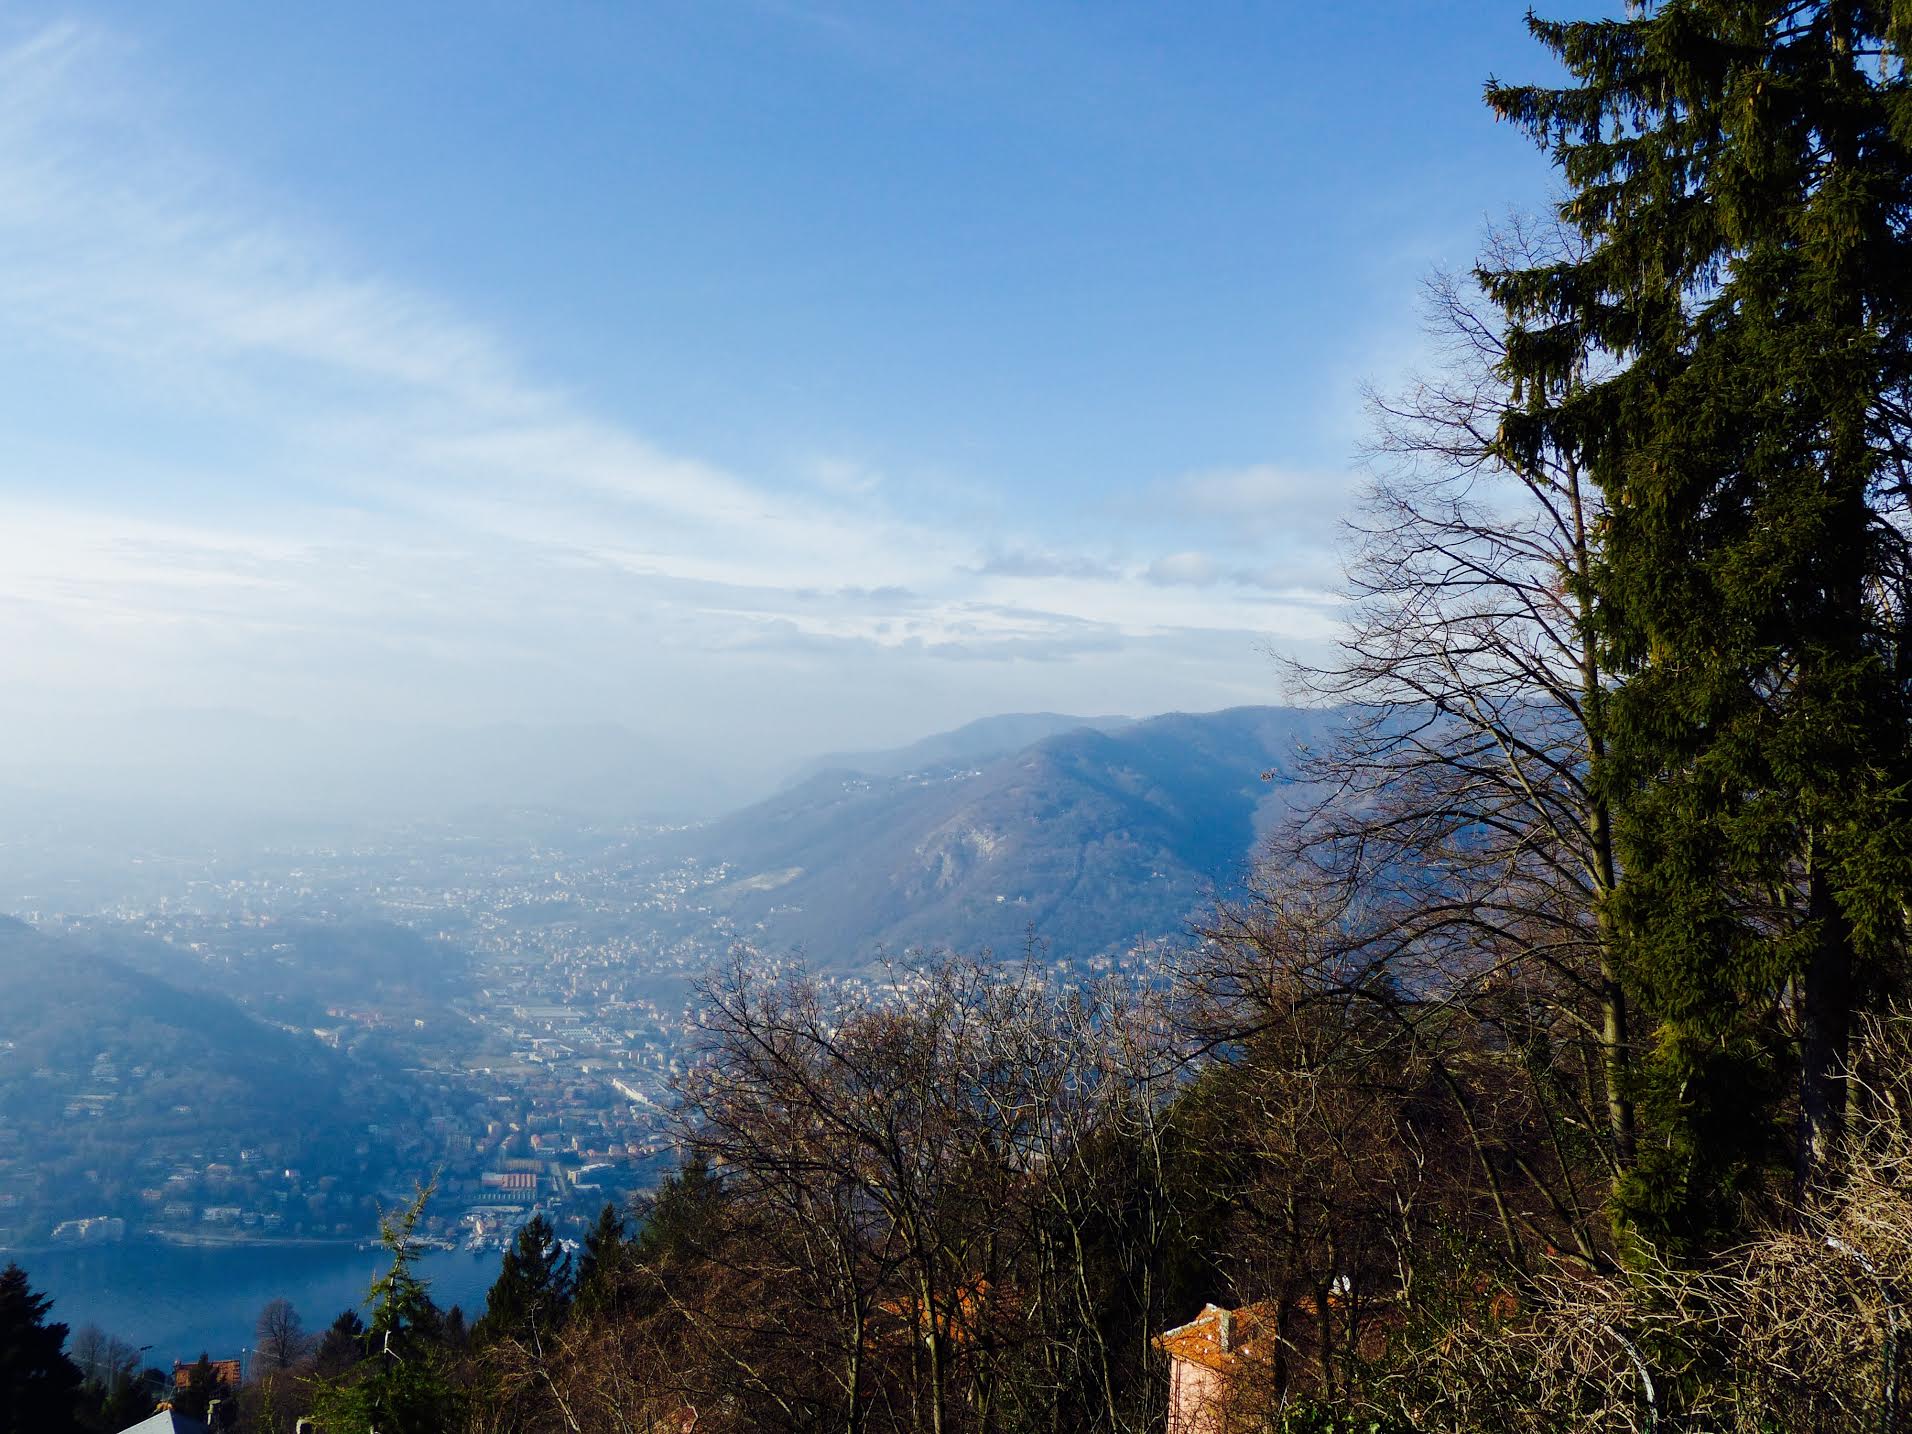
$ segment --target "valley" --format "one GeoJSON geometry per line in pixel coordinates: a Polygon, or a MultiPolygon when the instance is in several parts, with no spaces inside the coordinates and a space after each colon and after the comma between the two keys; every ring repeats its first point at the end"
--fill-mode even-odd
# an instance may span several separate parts
{"type": "Polygon", "coordinates": [[[619,825],[526,809],[479,830],[421,823],[379,833],[171,854],[161,890],[142,859],[136,887],[84,910],[48,909],[22,890],[0,956],[20,968],[20,997],[0,1019],[0,1093],[18,1114],[0,1151],[0,1245],[21,1249],[89,1241],[359,1241],[418,1178],[439,1181],[430,1234],[443,1243],[495,1247],[534,1208],[575,1233],[603,1202],[651,1185],[673,1160],[672,1085],[697,1043],[698,980],[713,960],[741,947],[764,970],[800,963],[851,993],[882,987],[917,951],[952,950],[1037,962],[1070,981],[1116,970],[1145,979],[1161,945],[1184,939],[1190,917],[1239,875],[1259,833],[1296,799],[1295,766],[1334,718],[1296,709],[1247,708],[1149,719],[997,718],[893,752],[833,757],[782,791],[720,820],[696,826],[619,825]]]}

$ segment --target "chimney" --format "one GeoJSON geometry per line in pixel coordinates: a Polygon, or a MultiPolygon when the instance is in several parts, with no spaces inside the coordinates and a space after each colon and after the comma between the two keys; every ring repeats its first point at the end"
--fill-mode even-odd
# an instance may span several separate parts
{"type": "Polygon", "coordinates": [[[1232,1310],[1222,1309],[1218,1311],[1218,1320],[1219,1346],[1222,1353],[1230,1353],[1232,1346],[1232,1310]]]}

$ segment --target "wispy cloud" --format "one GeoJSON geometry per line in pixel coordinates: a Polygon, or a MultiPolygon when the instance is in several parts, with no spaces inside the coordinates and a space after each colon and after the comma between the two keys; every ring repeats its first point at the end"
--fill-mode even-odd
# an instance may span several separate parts
{"type": "Polygon", "coordinates": [[[1152,562],[1144,572],[1146,580],[1156,585],[1202,587],[1211,586],[1221,580],[1223,573],[1218,564],[1206,554],[1195,551],[1184,551],[1167,555],[1152,562]]]}
{"type": "MultiPolygon", "coordinates": [[[[1315,640],[1328,623],[1301,580],[1278,582],[1137,528],[1132,558],[1077,548],[1006,509],[992,532],[952,531],[913,511],[903,486],[842,458],[792,464],[806,481],[778,485],[664,448],[642,433],[642,415],[597,413],[518,360],[505,336],[448,300],[390,279],[317,220],[298,218],[177,136],[133,46],[112,32],[69,23],[18,38],[0,53],[0,360],[21,368],[48,354],[98,383],[106,416],[90,425],[82,401],[30,418],[34,467],[0,471],[0,637],[55,682],[196,685],[223,701],[256,697],[269,676],[284,700],[415,700],[387,690],[405,661],[459,676],[443,693],[521,692],[524,674],[616,659],[692,672],[690,654],[775,650],[823,658],[849,650],[1010,662],[1098,655],[1183,634],[1282,633],[1315,640]],[[200,450],[181,440],[157,453],[132,414],[157,410],[223,437],[200,450]]],[[[1317,530],[1321,480],[1267,466],[1175,479],[1167,494],[1184,518],[1259,532],[1317,530]]]]}
{"type": "Polygon", "coordinates": [[[1248,521],[1261,525],[1317,522],[1326,511],[1331,516],[1336,488],[1347,482],[1341,475],[1301,472],[1268,463],[1231,469],[1196,472],[1180,476],[1173,483],[1174,494],[1192,512],[1205,516],[1248,521]]]}
{"type": "Polygon", "coordinates": [[[1104,579],[1119,575],[1119,569],[1108,561],[1086,555],[1022,548],[994,551],[972,570],[978,575],[1020,578],[1063,578],[1104,579]]]}

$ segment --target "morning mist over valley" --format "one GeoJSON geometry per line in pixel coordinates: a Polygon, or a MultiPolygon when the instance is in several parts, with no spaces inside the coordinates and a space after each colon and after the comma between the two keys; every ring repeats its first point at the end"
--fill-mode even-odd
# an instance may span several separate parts
{"type": "Polygon", "coordinates": [[[0,14],[0,1434],[1882,1434],[1912,1420],[1912,177],[1912,14],[1904,0],[1562,0],[1561,5],[1007,0],[487,0],[467,6],[19,0],[0,14]]]}

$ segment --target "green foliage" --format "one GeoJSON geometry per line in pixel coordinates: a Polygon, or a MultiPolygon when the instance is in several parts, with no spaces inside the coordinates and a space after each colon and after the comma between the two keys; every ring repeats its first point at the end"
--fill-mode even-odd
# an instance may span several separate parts
{"type": "Polygon", "coordinates": [[[153,1392],[141,1379],[133,1377],[100,1384],[89,1379],[82,1387],[77,1419],[84,1429],[100,1434],[117,1434],[150,1416],[158,1408],[153,1392]]]}
{"type": "Polygon", "coordinates": [[[643,1211],[642,1227],[633,1244],[636,1259],[649,1266],[690,1257],[707,1247],[717,1227],[722,1198],[721,1188],[703,1157],[693,1154],[679,1169],[665,1178],[643,1211]]]}
{"type": "Polygon", "coordinates": [[[61,1434],[73,1428],[82,1372],[64,1353],[67,1325],[46,1320],[52,1301],[31,1288],[24,1269],[11,1262],[0,1273],[0,1434],[61,1434]]]}
{"type": "Polygon", "coordinates": [[[632,1261],[632,1249],[625,1223],[614,1204],[608,1203],[601,1210],[597,1223],[587,1235],[576,1268],[575,1307],[581,1315],[617,1309],[621,1303],[621,1292],[629,1274],[632,1261]]]}
{"type": "Polygon", "coordinates": [[[335,1376],[356,1363],[364,1354],[365,1323],[355,1310],[348,1309],[340,1313],[320,1338],[316,1354],[316,1370],[322,1376],[335,1376]]]}
{"type": "Polygon", "coordinates": [[[419,1189],[412,1203],[402,1211],[381,1216],[381,1242],[393,1257],[390,1268],[371,1285],[367,1298],[374,1314],[365,1339],[369,1350],[389,1346],[393,1340],[413,1337],[436,1328],[440,1317],[426,1284],[414,1271],[420,1250],[413,1233],[433,1190],[429,1186],[419,1189]]]}
{"type": "Polygon", "coordinates": [[[1729,1237],[1784,1152],[1785,1091],[1798,1073],[1801,1177],[1828,1153],[1839,1121],[1837,1069],[1854,1007],[1901,982],[1906,898],[1912,891],[1912,742],[1908,742],[1902,400],[1912,376],[1912,178],[1905,57],[1884,2],[1767,4],[1756,0],[1668,0],[1619,20],[1529,24],[1572,76],[1565,88],[1490,85],[1488,102],[1550,152],[1570,187],[1560,214],[1586,240],[1583,252],[1559,263],[1480,276],[1509,316],[1506,371],[1516,390],[1500,439],[1514,461],[1548,446],[1575,455],[1602,488],[1609,516],[1592,582],[1600,637],[1621,680],[1606,709],[1608,747],[1594,782],[1613,799],[1623,877],[1612,903],[1627,975],[1657,1023],[1640,1093],[1647,1138],[1619,1196],[1636,1229],[1670,1248],[1697,1251],[1729,1237]]]}
{"type": "MultiPolygon", "coordinates": [[[[381,1241],[393,1259],[390,1268],[372,1284],[367,1297],[373,1316],[362,1337],[365,1357],[341,1374],[317,1381],[312,1412],[320,1427],[334,1434],[435,1434],[457,1426],[461,1410],[448,1357],[438,1339],[442,1319],[424,1281],[413,1270],[420,1251],[414,1233],[433,1191],[426,1185],[404,1210],[386,1213],[381,1220],[381,1241]]],[[[346,1322],[342,1315],[329,1333],[340,1333],[346,1322]]]]}
{"type": "Polygon", "coordinates": [[[489,1292],[485,1312],[473,1328],[473,1336],[480,1344],[508,1337],[522,1338],[536,1349],[546,1334],[563,1322],[569,1310],[573,1293],[570,1258],[549,1222],[540,1213],[521,1227],[512,1247],[504,1255],[499,1276],[489,1292]]]}

